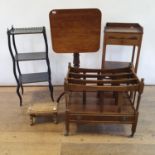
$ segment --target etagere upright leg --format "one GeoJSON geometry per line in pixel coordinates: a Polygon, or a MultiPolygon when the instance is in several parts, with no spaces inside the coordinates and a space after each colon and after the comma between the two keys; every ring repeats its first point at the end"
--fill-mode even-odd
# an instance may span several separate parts
{"type": "MultiPolygon", "coordinates": [[[[15,41],[15,37],[16,36],[12,35],[12,39],[13,45],[16,55],[18,54],[18,53],[15,41]]],[[[19,66],[19,62],[17,58],[17,61],[15,57],[15,62],[17,62],[17,69],[20,76],[21,76],[21,71],[19,66]]],[[[24,91],[22,83],[20,85],[21,87],[22,93],[23,95],[24,91]]]]}
{"type": "Polygon", "coordinates": [[[53,91],[53,87],[51,81],[51,74],[49,61],[48,57],[46,61],[47,63],[48,68],[48,72],[49,78],[48,76],[49,79],[48,80],[50,93],[52,101],[54,102],[53,91]]]}
{"type": "Polygon", "coordinates": [[[45,44],[45,46],[46,50],[45,48],[46,52],[46,60],[48,71],[48,75],[49,77],[48,78],[49,88],[51,96],[52,101],[54,101],[53,92],[53,87],[51,81],[51,72],[49,59],[48,54],[48,45],[47,40],[45,27],[43,27],[43,33],[45,44]]]}
{"type": "Polygon", "coordinates": [[[13,52],[11,46],[11,40],[9,30],[7,31],[8,41],[8,45],[10,53],[12,58],[13,66],[13,72],[17,85],[16,92],[20,100],[20,106],[22,106],[22,97],[21,97],[19,89],[20,89],[20,85],[19,80],[17,76],[16,69],[15,56],[14,58],[13,52]]]}
{"type": "Polygon", "coordinates": [[[20,93],[20,84],[18,82],[16,91],[18,96],[20,100],[20,106],[22,106],[22,97],[20,93]]]}

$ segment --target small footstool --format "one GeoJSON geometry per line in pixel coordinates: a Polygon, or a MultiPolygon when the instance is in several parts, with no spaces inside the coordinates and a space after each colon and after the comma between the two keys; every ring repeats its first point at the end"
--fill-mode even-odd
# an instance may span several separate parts
{"type": "Polygon", "coordinates": [[[40,116],[54,116],[54,123],[57,123],[57,107],[58,103],[57,102],[53,102],[51,103],[42,103],[30,105],[28,109],[28,113],[30,116],[30,125],[33,125],[35,121],[35,117],[40,116]]]}

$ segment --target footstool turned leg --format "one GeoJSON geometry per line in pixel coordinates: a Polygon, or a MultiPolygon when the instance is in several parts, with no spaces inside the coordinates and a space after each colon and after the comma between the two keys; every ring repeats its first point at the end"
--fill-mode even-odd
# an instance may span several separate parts
{"type": "Polygon", "coordinates": [[[53,120],[56,125],[58,122],[58,116],[57,112],[55,113],[54,114],[53,120]]]}
{"type": "Polygon", "coordinates": [[[30,115],[30,124],[31,126],[34,125],[34,116],[30,115]]]}

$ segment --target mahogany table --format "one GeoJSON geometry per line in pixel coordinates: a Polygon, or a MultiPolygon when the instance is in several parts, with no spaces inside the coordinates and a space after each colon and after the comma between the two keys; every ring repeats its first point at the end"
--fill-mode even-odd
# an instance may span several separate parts
{"type": "Polygon", "coordinates": [[[96,9],[64,9],[60,10],[52,10],[49,15],[52,43],[53,50],[58,53],[73,53],[74,55],[74,66],[78,67],[80,66],[79,53],[92,52],[97,52],[100,46],[100,39],[101,19],[101,14],[100,10],[96,9]]]}

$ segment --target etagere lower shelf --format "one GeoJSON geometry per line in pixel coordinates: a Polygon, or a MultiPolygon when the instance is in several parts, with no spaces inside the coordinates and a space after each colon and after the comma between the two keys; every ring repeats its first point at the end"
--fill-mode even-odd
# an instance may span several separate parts
{"type": "Polygon", "coordinates": [[[49,77],[48,72],[44,72],[40,73],[36,73],[22,74],[19,76],[19,81],[24,84],[29,83],[42,82],[50,80],[49,79],[49,77]]]}
{"type": "Polygon", "coordinates": [[[34,52],[30,53],[19,53],[15,55],[15,60],[18,61],[25,61],[40,60],[46,60],[46,53],[44,52],[34,52]]]}

